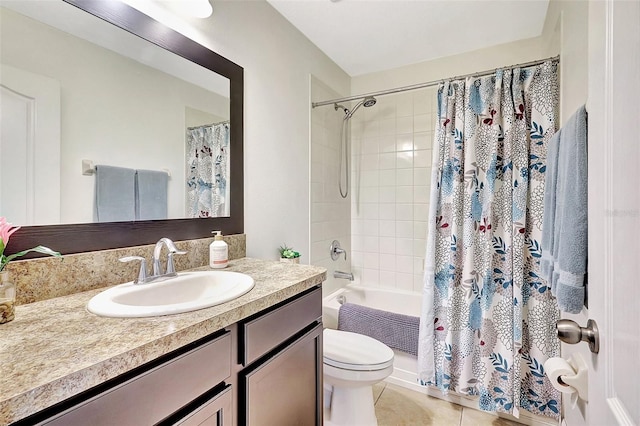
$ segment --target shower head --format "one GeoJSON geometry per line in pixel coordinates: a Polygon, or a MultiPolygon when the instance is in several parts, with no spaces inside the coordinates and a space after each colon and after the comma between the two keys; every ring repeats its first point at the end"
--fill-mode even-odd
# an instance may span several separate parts
{"type": "Polygon", "coordinates": [[[370,107],[375,105],[377,101],[373,96],[369,96],[371,97],[366,97],[363,102],[363,106],[366,107],[370,107]]]}
{"type": "MultiPolygon", "coordinates": [[[[344,109],[346,114],[344,118],[345,120],[349,120],[360,106],[369,107],[375,105],[377,101],[373,96],[369,96],[358,102],[351,110],[348,110],[344,109]]],[[[336,104],[336,108],[340,106],[336,104]]]]}

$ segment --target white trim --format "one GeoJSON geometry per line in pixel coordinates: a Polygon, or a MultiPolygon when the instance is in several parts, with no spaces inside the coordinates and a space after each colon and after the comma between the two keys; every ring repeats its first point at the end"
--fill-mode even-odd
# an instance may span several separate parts
{"type": "Polygon", "coordinates": [[[22,94],[27,101],[25,104],[27,108],[27,138],[25,146],[26,160],[26,174],[25,172],[27,194],[25,199],[26,203],[26,219],[28,224],[33,224],[35,217],[36,191],[36,139],[36,100],[32,97],[22,94]]]}
{"type": "MultiPolygon", "coordinates": [[[[613,175],[614,171],[613,164],[613,107],[614,103],[613,94],[614,63],[613,32],[614,22],[613,1],[605,1],[605,39],[604,64],[604,102],[602,119],[604,138],[603,142],[604,162],[605,212],[613,211],[613,175]]],[[[613,370],[613,364],[611,360],[614,331],[610,328],[613,323],[613,307],[605,302],[604,311],[605,322],[600,335],[602,340],[601,344],[608,349],[603,357],[604,365],[605,396],[614,395],[613,370]]],[[[614,224],[612,215],[604,214],[604,223],[605,235],[603,251],[604,261],[604,268],[603,275],[606,283],[613,283],[613,266],[615,262],[613,255],[614,242],[612,240],[614,233],[614,224]]],[[[605,286],[605,301],[613,301],[613,285],[605,286]]]]}
{"type": "Polygon", "coordinates": [[[608,398],[607,401],[609,408],[616,420],[618,425],[623,426],[637,426],[634,422],[630,415],[625,408],[624,404],[617,398],[608,398]]]}

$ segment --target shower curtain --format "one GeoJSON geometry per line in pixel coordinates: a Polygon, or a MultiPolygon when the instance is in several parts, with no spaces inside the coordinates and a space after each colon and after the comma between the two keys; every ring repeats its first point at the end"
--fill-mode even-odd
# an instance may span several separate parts
{"type": "Polygon", "coordinates": [[[230,215],[230,203],[229,174],[230,152],[229,147],[230,125],[228,121],[220,123],[191,128],[187,128],[187,151],[186,160],[187,182],[186,211],[187,217],[193,218],[210,217],[222,217],[230,215]]]}
{"type": "Polygon", "coordinates": [[[419,380],[447,392],[478,396],[480,409],[508,413],[518,416],[521,409],[556,418],[560,416],[560,396],[544,374],[544,360],[559,354],[559,345],[554,326],[559,316],[557,305],[540,273],[540,249],[547,142],[556,131],[558,98],[557,63],[546,62],[540,66],[499,70],[493,75],[445,82],[440,85],[438,96],[438,121],[433,150],[432,188],[419,351],[419,380]]]}

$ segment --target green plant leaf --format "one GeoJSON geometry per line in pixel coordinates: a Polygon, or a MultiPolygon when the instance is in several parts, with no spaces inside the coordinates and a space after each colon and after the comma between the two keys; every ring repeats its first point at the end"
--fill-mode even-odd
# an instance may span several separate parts
{"type": "Polygon", "coordinates": [[[59,252],[56,252],[47,247],[43,246],[37,246],[37,247],[19,252],[6,257],[6,263],[16,258],[24,255],[30,252],[37,252],[48,255],[58,257],[63,257],[59,252]]]}

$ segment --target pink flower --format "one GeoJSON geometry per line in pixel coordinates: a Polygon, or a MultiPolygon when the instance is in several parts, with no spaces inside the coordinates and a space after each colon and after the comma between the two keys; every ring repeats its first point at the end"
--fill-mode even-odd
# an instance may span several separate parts
{"type": "Polygon", "coordinates": [[[13,227],[13,225],[7,222],[5,217],[0,217],[0,239],[4,247],[6,247],[9,241],[9,237],[14,233],[22,227],[19,226],[13,227]]]}
{"type": "Polygon", "coordinates": [[[60,253],[54,251],[49,248],[40,245],[31,249],[25,250],[6,256],[4,255],[4,251],[9,241],[10,236],[18,230],[20,229],[20,226],[14,226],[10,223],[7,222],[5,217],[0,217],[0,271],[2,271],[11,260],[24,255],[30,252],[37,252],[51,256],[62,257],[60,253]]]}

